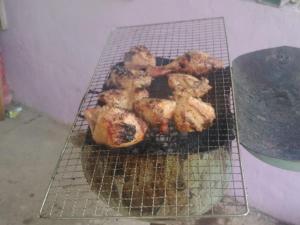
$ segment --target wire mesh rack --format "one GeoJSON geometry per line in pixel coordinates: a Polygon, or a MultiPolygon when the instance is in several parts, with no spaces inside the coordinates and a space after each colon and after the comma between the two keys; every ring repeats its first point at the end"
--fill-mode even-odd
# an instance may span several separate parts
{"type": "Polygon", "coordinates": [[[105,47],[90,83],[88,90],[83,99],[65,146],[60,156],[40,211],[40,216],[48,218],[80,218],[119,217],[167,219],[172,218],[191,217],[195,218],[208,217],[247,215],[248,207],[241,166],[236,126],[231,80],[230,66],[225,27],[223,18],[203,19],[117,28],[112,33],[105,47]],[[216,119],[214,125],[204,132],[199,133],[179,134],[171,127],[169,135],[164,135],[150,132],[142,143],[130,148],[121,150],[110,150],[102,146],[93,143],[87,123],[81,115],[85,109],[96,107],[98,98],[97,93],[101,91],[113,65],[123,60],[124,54],[132,47],[138,45],[145,45],[157,57],[157,64],[163,64],[190,50],[202,50],[223,61],[224,68],[213,72],[208,77],[213,88],[204,100],[211,103],[216,111],[216,119]]]}

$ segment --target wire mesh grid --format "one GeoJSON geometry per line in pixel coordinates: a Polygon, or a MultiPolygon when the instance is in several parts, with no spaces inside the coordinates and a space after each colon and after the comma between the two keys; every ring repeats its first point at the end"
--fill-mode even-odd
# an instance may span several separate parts
{"type": "Polygon", "coordinates": [[[191,217],[209,217],[243,215],[247,214],[248,207],[243,178],[239,152],[231,84],[231,77],[226,35],[224,22],[223,18],[204,19],[118,28],[113,31],[102,54],[87,91],[83,99],[69,137],[63,150],[52,178],[40,212],[40,217],[67,218],[130,217],[135,218],[168,218],[191,217]],[[209,79],[213,88],[204,100],[211,103],[216,111],[216,119],[214,125],[203,133],[178,134],[173,127],[168,135],[162,135],[150,132],[142,143],[130,148],[121,150],[111,150],[93,143],[87,123],[81,115],[85,109],[95,107],[97,103],[97,93],[102,90],[103,85],[109,74],[112,66],[123,60],[124,54],[132,47],[138,45],[145,45],[157,58],[157,64],[163,64],[190,50],[199,50],[204,51],[224,62],[224,68],[210,74],[209,79]]]}

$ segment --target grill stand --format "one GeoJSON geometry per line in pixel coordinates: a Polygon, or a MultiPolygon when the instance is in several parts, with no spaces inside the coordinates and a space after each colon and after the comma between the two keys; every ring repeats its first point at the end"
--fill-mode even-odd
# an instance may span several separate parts
{"type": "Polygon", "coordinates": [[[108,217],[123,217],[147,220],[183,219],[232,216],[240,216],[248,214],[248,206],[240,158],[231,81],[230,63],[224,21],[223,17],[204,19],[118,28],[113,31],[104,49],[87,91],[82,101],[68,139],[57,164],[40,211],[40,217],[48,218],[90,219],[108,217]],[[202,100],[212,103],[216,111],[216,123],[206,131],[201,133],[192,133],[187,136],[183,136],[174,131],[167,135],[150,134],[143,143],[126,150],[110,150],[103,146],[95,145],[88,137],[88,124],[81,116],[85,109],[95,107],[98,100],[97,96],[109,74],[111,66],[123,60],[124,53],[131,47],[138,45],[146,45],[154,55],[163,59],[170,60],[190,50],[200,50],[208,53],[224,62],[224,69],[214,72],[210,77],[210,82],[215,88],[202,100]]]}

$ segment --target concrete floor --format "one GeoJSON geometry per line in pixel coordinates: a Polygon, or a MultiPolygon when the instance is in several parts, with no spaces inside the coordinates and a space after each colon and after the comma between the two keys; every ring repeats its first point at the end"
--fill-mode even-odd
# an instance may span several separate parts
{"type": "MultiPolygon", "coordinates": [[[[69,225],[67,224],[80,225],[119,224],[125,225],[148,224],[150,223],[134,220],[105,219],[88,221],[68,220],[51,220],[38,218],[39,209],[43,199],[50,177],[55,165],[68,133],[68,126],[60,124],[49,118],[43,114],[39,113],[25,107],[24,110],[17,119],[7,119],[0,123],[0,202],[0,225],[18,225],[22,224],[29,225],[69,225]]],[[[249,215],[245,217],[228,219],[208,219],[189,222],[172,222],[168,224],[220,225],[224,224],[228,225],[249,224],[274,225],[285,224],[253,209],[249,215]]]]}

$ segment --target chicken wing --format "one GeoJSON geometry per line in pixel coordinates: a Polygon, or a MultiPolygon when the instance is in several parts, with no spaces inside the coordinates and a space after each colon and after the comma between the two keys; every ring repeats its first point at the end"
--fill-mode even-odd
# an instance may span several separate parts
{"type": "Polygon", "coordinates": [[[148,49],[144,46],[134,46],[136,47],[132,47],[129,52],[125,53],[124,61],[125,65],[126,68],[131,69],[144,69],[150,66],[152,66],[152,67],[156,65],[156,61],[155,58],[148,49]]]}
{"type": "Polygon", "coordinates": [[[205,95],[212,87],[209,84],[209,80],[203,77],[199,78],[199,79],[190,75],[177,73],[173,73],[175,74],[169,74],[168,77],[168,82],[169,86],[173,91],[175,98],[184,96],[201,97],[205,95]]]}
{"type": "Polygon", "coordinates": [[[176,102],[172,100],[161,99],[153,98],[144,98],[134,103],[134,109],[136,113],[140,116],[153,127],[160,127],[160,132],[164,133],[168,132],[168,127],[169,121],[173,116],[176,105],[176,102]]]}
{"type": "Polygon", "coordinates": [[[223,68],[223,62],[220,60],[213,57],[206,53],[197,51],[190,51],[192,52],[188,52],[183,55],[178,57],[170,63],[164,66],[156,67],[149,67],[147,73],[154,77],[156,76],[165,75],[169,73],[184,73],[191,74],[197,76],[207,75],[209,73],[215,69],[218,69],[223,68]]]}
{"type": "Polygon", "coordinates": [[[99,94],[99,98],[98,100],[100,104],[104,104],[109,106],[116,107],[129,110],[132,110],[134,102],[143,98],[149,97],[149,92],[145,89],[136,89],[132,90],[122,89],[110,89],[112,90],[105,91],[99,94]]]}
{"type": "Polygon", "coordinates": [[[117,108],[108,106],[105,106],[92,109],[87,109],[84,114],[85,117],[89,124],[91,131],[93,139],[97,144],[104,144],[112,148],[118,148],[127,147],[138,143],[144,139],[144,136],[147,130],[147,126],[145,122],[141,119],[135,116],[134,114],[122,109],[117,108]]]}
{"type": "Polygon", "coordinates": [[[174,114],[174,118],[176,129],[182,132],[190,132],[197,131],[199,132],[204,130],[210,127],[212,124],[216,116],[215,117],[215,112],[213,107],[208,103],[206,103],[200,100],[190,96],[190,97],[178,99],[176,107],[174,114]]]}
{"type": "Polygon", "coordinates": [[[113,67],[112,68],[110,76],[106,83],[106,86],[111,87],[109,88],[114,87],[126,89],[131,89],[144,88],[150,86],[152,79],[144,70],[136,70],[132,69],[130,70],[124,67],[123,65],[118,64],[113,67]]]}

